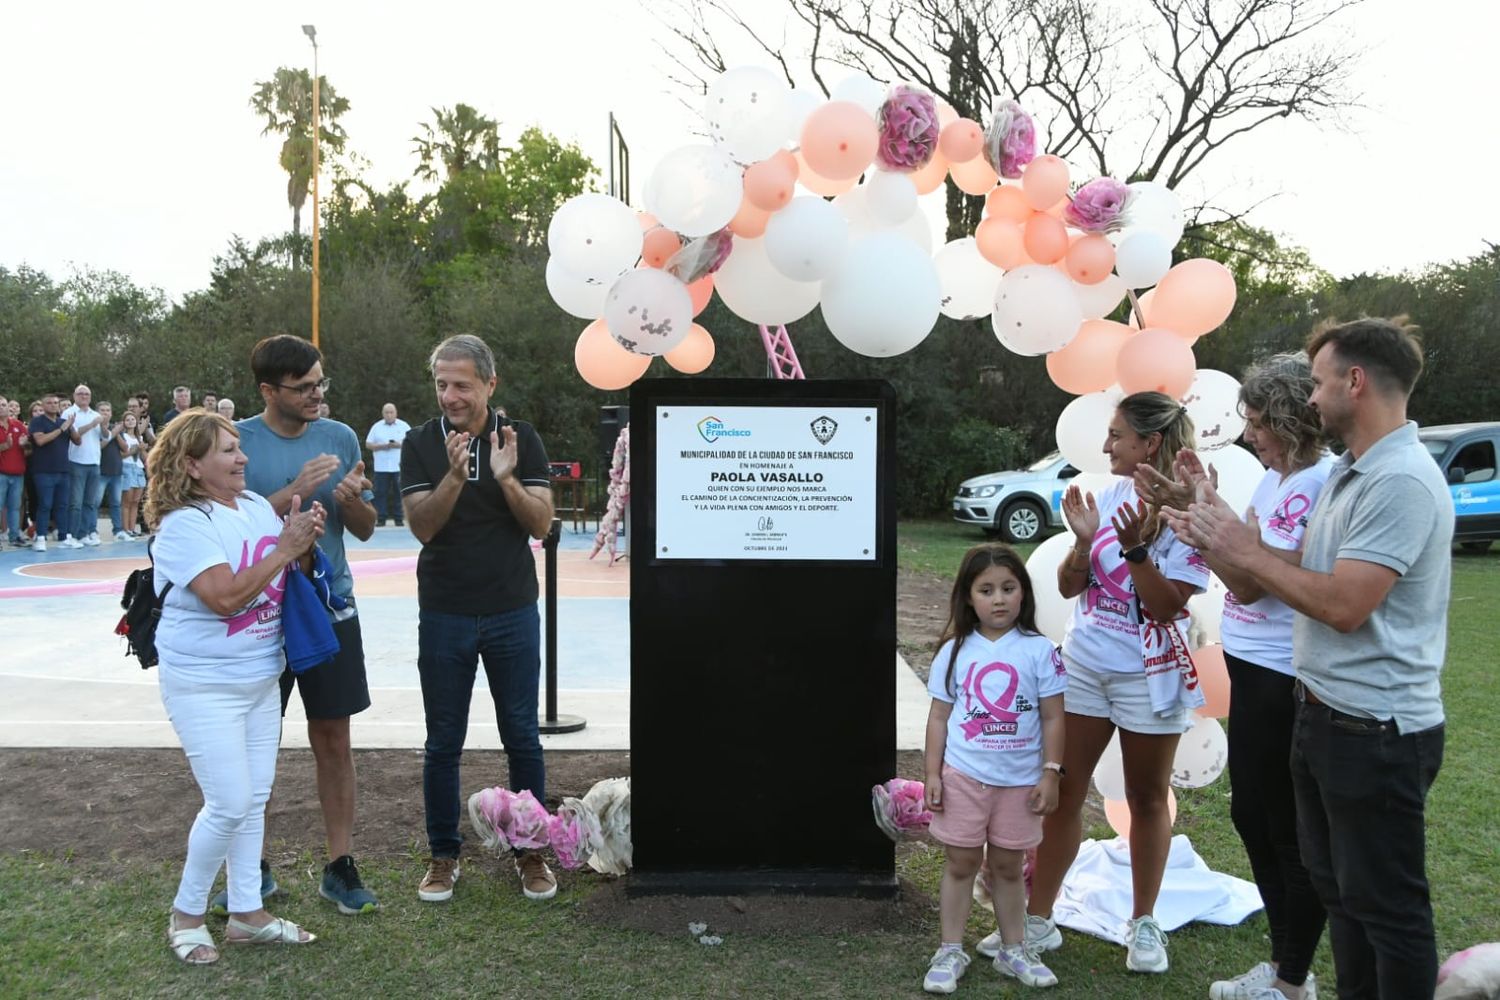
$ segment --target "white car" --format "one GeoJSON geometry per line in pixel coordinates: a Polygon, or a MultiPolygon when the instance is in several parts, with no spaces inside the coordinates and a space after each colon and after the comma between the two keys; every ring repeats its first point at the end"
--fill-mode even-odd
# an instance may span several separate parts
{"type": "Polygon", "coordinates": [[[999,472],[968,479],[961,484],[953,500],[953,519],[958,523],[978,526],[1010,543],[1029,543],[1039,541],[1046,532],[1064,527],[1059,503],[1069,480],[1078,474],[1078,470],[1055,452],[1020,470],[999,472]]]}

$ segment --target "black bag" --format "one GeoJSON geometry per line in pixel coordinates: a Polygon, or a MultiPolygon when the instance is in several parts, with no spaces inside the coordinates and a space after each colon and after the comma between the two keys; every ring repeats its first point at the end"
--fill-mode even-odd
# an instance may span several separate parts
{"type": "MultiPolygon", "coordinates": [[[[143,670],[157,665],[158,659],[154,638],[161,615],[165,598],[174,585],[170,581],[158,596],[154,587],[154,566],[132,571],[125,582],[121,603],[124,612],[114,633],[125,638],[127,647],[125,656],[137,656],[143,670]]],[[[150,544],[146,551],[150,558],[150,544]]]]}

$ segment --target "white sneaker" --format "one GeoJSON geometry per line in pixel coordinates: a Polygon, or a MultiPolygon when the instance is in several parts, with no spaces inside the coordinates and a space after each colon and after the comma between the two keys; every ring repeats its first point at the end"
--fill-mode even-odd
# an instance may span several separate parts
{"type": "Polygon", "coordinates": [[[1269,962],[1261,962],[1246,972],[1230,980],[1216,981],[1211,984],[1209,994],[1210,1000],[1248,1000],[1252,991],[1270,986],[1276,977],[1276,970],[1269,962]]]}
{"type": "Polygon", "coordinates": [[[960,948],[940,948],[931,959],[928,971],[923,982],[923,989],[928,993],[949,994],[955,992],[959,980],[963,975],[971,961],[968,955],[960,948]]]}
{"type": "Polygon", "coordinates": [[[45,537],[39,535],[32,541],[32,550],[35,552],[47,552],[47,546],[45,537]]]}
{"type": "MultiPolygon", "coordinates": [[[[1053,919],[1027,914],[1024,933],[1026,946],[1039,954],[1047,951],[1059,949],[1063,943],[1062,936],[1053,919]]],[[[976,948],[980,954],[993,959],[1000,954],[1004,946],[1001,933],[998,929],[981,939],[976,948]]]]}
{"type": "Polygon", "coordinates": [[[90,532],[82,541],[83,545],[92,547],[100,545],[101,541],[97,532],[90,532]]]}
{"type": "Polygon", "coordinates": [[[114,534],[114,540],[118,542],[127,542],[135,540],[135,536],[128,532],[122,529],[114,534]]]}
{"type": "Polygon", "coordinates": [[[1049,987],[1057,985],[1058,981],[1055,975],[1040,959],[1033,946],[1023,943],[1015,946],[1005,947],[993,962],[995,969],[1004,976],[1018,979],[1023,985],[1035,987],[1049,987]]]}
{"type": "Polygon", "coordinates": [[[67,549],[80,549],[84,546],[82,542],[70,535],[63,538],[59,543],[59,547],[67,549]]]}
{"type": "Polygon", "coordinates": [[[1127,967],[1130,971],[1149,973],[1163,973],[1168,970],[1167,939],[1152,915],[1146,915],[1130,921],[1127,931],[1127,967]]]}

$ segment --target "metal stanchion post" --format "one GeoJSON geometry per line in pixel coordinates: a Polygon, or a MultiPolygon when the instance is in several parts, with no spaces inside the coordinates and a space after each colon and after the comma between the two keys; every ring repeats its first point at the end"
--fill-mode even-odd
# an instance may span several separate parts
{"type": "Polygon", "coordinates": [[[544,542],[546,587],[545,600],[545,715],[539,722],[539,731],[544,734],[556,734],[580,731],[586,727],[586,720],[581,716],[557,714],[557,657],[558,563],[557,552],[560,539],[561,519],[554,518],[544,542]]]}

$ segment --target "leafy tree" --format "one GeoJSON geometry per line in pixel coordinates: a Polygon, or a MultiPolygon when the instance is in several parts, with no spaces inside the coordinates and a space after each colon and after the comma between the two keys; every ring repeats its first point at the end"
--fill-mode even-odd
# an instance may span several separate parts
{"type": "MultiPolygon", "coordinates": [[[[313,173],[313,112],[311,75],[306,70],[279,67],[272,79],[257,82],[249,103],[254,112],[265,119],[262,135],[275,133],[284,137],[279,156],[280,165],[288,173],[287,202],[292,211],[292,232],[300,236],[300,214],[308,195],[313,173]]],[[[325,77],[319,76],[319,131],[322,148],[334,153],[342,152],[347,136],[338,120],[350,107],[349,100],[338,96],[325,77]]]]}
{"type": "Polygon", "coordinates": [[[443,178],[450,181],[468,169],[490,170],[497,166],[500,158],[499,121],[482,114],[468,104],[458,103],[451,109],[432,107],[435,123],[420,123],[421,134],[412,139],[420,163],[413,174],[420,179],[434,181],[439,179],[438,166],[443,168],[443,178]]]}

